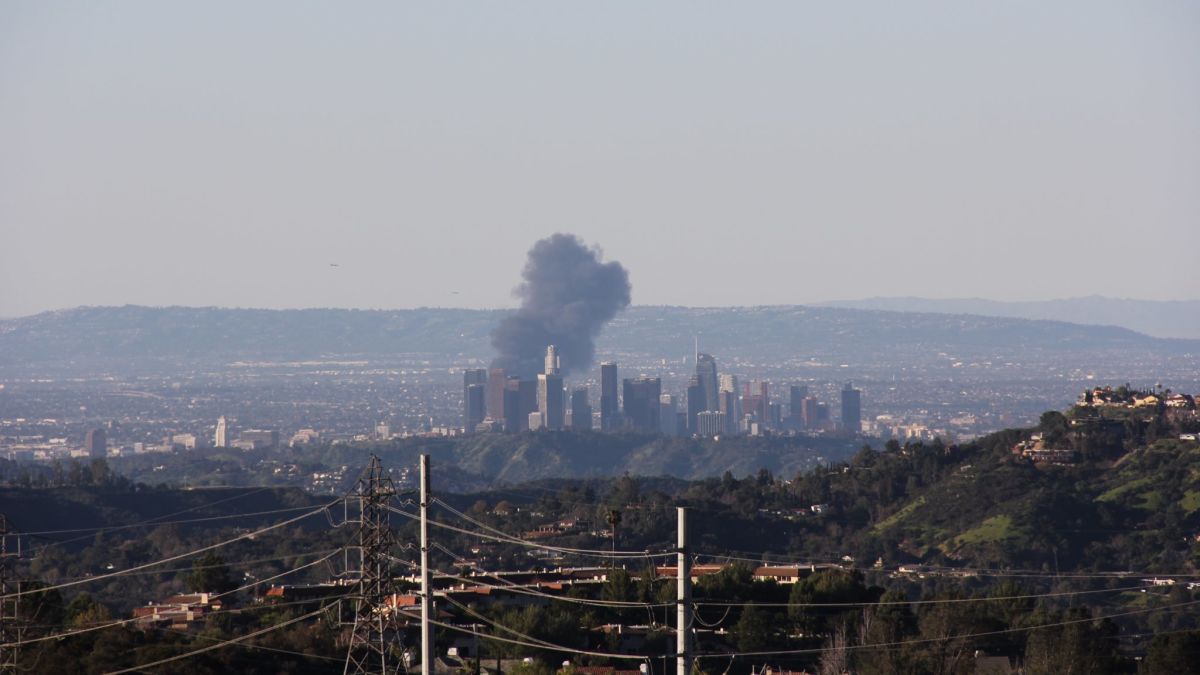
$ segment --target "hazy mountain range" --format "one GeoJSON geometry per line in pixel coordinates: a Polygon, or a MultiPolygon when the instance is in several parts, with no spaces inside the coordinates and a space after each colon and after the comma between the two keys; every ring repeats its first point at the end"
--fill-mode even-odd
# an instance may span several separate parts
{"type": "Polygon", "coordinates": [[[1142,300],[1090,296],[1075,298],[1021,302],[1005,302],[977,298],[933,299],[913,297],[875,297],[866,299],[817,303],[822,306],[891,311],[981,315],[985,316],[1055,320],[1081,324],[1119,326],[1157,337],[1176,338],[1200,338],[1200,300],[1168,301],[1142,300]]]}
{"type": "MultiPolygon", "coordinates": [[[[1114,326],[1086,326],[1067,322],[964,315],[795,306],[703,308],[637,306],[625,311],[606,327],[598,342],[599,353],[623,358],[680,360],[690,356],[697,334],[705,351],[759,364],[804,363],[883,365],[968,361],[1075,364],[1088,368],[1130,359],[1168,358],[1189,368],[1200,355],[1200,340],[1162,339],[1114,326]]],[[[507,311],[423,308],[410,310],[356,310],[334,309],[278,310],[124,306],[80,308],[0,321],[0,368],[30,370],[53,364],[68,369],[113,361],[144,366],[157,362],[230,362],[249,359],[291,360],[348,356],[377,358],[415,356],[455,365],[493,356],[489,334],[507,311]]]]}

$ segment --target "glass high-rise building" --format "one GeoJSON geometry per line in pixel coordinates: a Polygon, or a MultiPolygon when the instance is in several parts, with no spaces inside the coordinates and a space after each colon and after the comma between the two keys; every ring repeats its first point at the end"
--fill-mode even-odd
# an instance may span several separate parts
{"type": "Polygon", "coordinates": [[[696,376],[703,397],[701,410],[719,410],[719,400],[718,395],[719,387],[717,365],[714,357],[709,354],[701,353],[697,355],[696,376]]]}
{"type": "Polygon", "coordinates": [[[537,409],[541,414],[543,428],[551,430],[561,430],[564,425],[564,393],[562,377],[556,374],[544,374],[538,374],[537,387],[538,404],[537,409]]]}
{"type": "Polygon", "coordinates": [[[697,377],[693,377],[690,381],[687,390],[687,428],[688,432],[694,434],[698,432],[697,421],[697,416],[699,412],[705,411],[705,404],[703,391],[697,377]]]}
{"type": "Polygon", "coordinates": [[[486,384],[469,384],[466,389],[464,421],[464,431],[468,434],[474,433],[479,424],[485,419],[486,384]]]}
{"type": "Polygon", "coordinates": [[[804,415],[803,409],[804,407],[803,403],[804,399],[808,397],[808,385],[791,385],[789,391],[789,417],[798,420],[802,420],[804,415]]]}
{"type": "Polygon", "coordinates": [[[848,433],[855,434],[861,433],[862,426],[861,399],[861,391],[853,387],[851,383],[846,383],[841,393],[842,429],[848,433]]]}
{"type": "Polygon", "coordinates": [[[644,431],[660,432],[660,414],[661,382],[659,378],[640,377],[635,379],[624,379],[623,384],[623,412],[633,428],[644,431]]]}
{"type": "Polygon", "coordinates": [[[572,390],[571,399],[571,429],[576,430],[592,430],[592,407],[589,401],[589,392],[587,386],[577,386],[572,390]]]}
{"type": "Polygon", "coordinates": [[[464,371],[463,386],[463,417],[464,429],[466,433],[473,433],[476,427],[486,416],[486,386],[488,382],[488,371],[484,369],[468,369],[464,371]],[[472,405],[470,389],[474,384],[482,387],[478,393],[479,398],[478,405],[473,409],[472,405]]]}
{"type": "Polygon", "coordinates": [[[606,362],[601,364],[601,397],[600,401],[601,423],[601,429],[607,431],[617,429],[623,426],[618,401],[618,391],[617,364],[613,362],[606,362]]]}
{"type": "Polygon", "coordinates": [[[485,416],[495,420],[508,420],[505,405],[505,393],[507,386],[507,375],[504,368],[492,368],[488,371],[487,380],[487,389],[485,405],[485,416]]]}

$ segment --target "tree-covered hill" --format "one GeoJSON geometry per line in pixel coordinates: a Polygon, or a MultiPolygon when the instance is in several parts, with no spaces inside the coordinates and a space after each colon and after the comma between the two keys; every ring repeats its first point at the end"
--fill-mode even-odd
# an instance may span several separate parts
{"type": "MultiPolygon", "coordinates": [[[[669,438],[655,434],[540,431],[517,434],[484,434],[452,438],[410,438],[349,444],[320,444],[279,454],[223,449],[204,449],[164,455],[137,455],[109,460],[115,471],[135,481],[189,485],[256,485],[261,484],[310,486],[312,474],[362,466],[371,453],[379,455],[387,467],[398,469],[416,467],[420,454],[429,454],[435,464],[434,486],[453,491],[555,478],[562,479],[603,478],[625,475],[650,476],[668,475],[693,480],[725,474],[747,477],[763,469],[787,476],[821,464],[848,459],[862,442],[851,438],[791,436],[767,437],[732,437],[719,439],[669,438]]],[[[336,487],[348,488],[357,474],[351,469],[336,487]]]]}

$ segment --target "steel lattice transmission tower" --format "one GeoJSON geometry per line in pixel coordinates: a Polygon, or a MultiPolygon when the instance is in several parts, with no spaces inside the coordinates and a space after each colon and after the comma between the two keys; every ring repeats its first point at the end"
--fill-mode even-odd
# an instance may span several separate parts
{"type": "MultiPolygon", "coordinates": [[[[0,674],[16,673],[18,665],[18,649],[16,645],[20,640],[21,635],[17,626],[19,597],[0,597],[0,674]]],[[[0,596],[6,596],[19,592],[19,584],[14,582],[10,568],[10,560],[19,555],[19,551],[9,551],[10,526],[5,515],[0,513],[0,596]]]]}
{"type": "Polygon", "coordinates": [[[355,616],[344,670],[344,674],[386,674],[399,672],[404,665],[399,653],[402,649],[396,607],[392,601],[395,594],[391,564],[396,541],[390,526],[389,503],[396,493],[392,480],[386,475],[377,456],[372,455],[370,463],[358,483],[356,494],[362,508],[357,536],[360,553],[360,574],[355,595],[355,616]]]}

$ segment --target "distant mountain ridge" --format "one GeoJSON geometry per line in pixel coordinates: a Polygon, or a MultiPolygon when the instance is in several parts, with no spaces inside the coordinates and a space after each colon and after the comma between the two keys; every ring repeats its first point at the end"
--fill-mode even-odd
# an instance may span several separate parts
{"type": "MultiPolygon", "coordinates": [[[[47,363],[69,368],[112,361],[127,364],[230,363],[242,360],[303,360],[341,357],[378,359],[410,355],[455,364],[491,358],[490,332],[507,310],[430,309],[394,310],[309,309],[277,310],[126,306],[77,308],[0,321],[0,367],[31,369],[47,363]]],[[[803,361],[896,363],[947,355],[969,360],[1021,360],[1040,355],[1082,364],[1125,354],[1152,354],[1193,358],[1200,356],[1200,340],[1160,339],[1114,326],[1086,326],[1057,321],[800,306],[701,308],[637,306],[619,315],[605,330],[598,342],[599,351],[657,359],[690,356],[694,334],[707,351],[762,362],[803,361]]]]}
{"type": "Polygon", "coordinates": [[[1200,300],[1160,301],[1087,296],[1083,297],[1037,301],[1009,302],[975,298],[935,299],[912,297],[875,297],[858,300],[819,302],[816,306],[888,311],[978,315],[999,317],[1055,320],[1087,325],[1109,325],[1122,327],[1156,337],[1200,339],[1200,300]]]}

